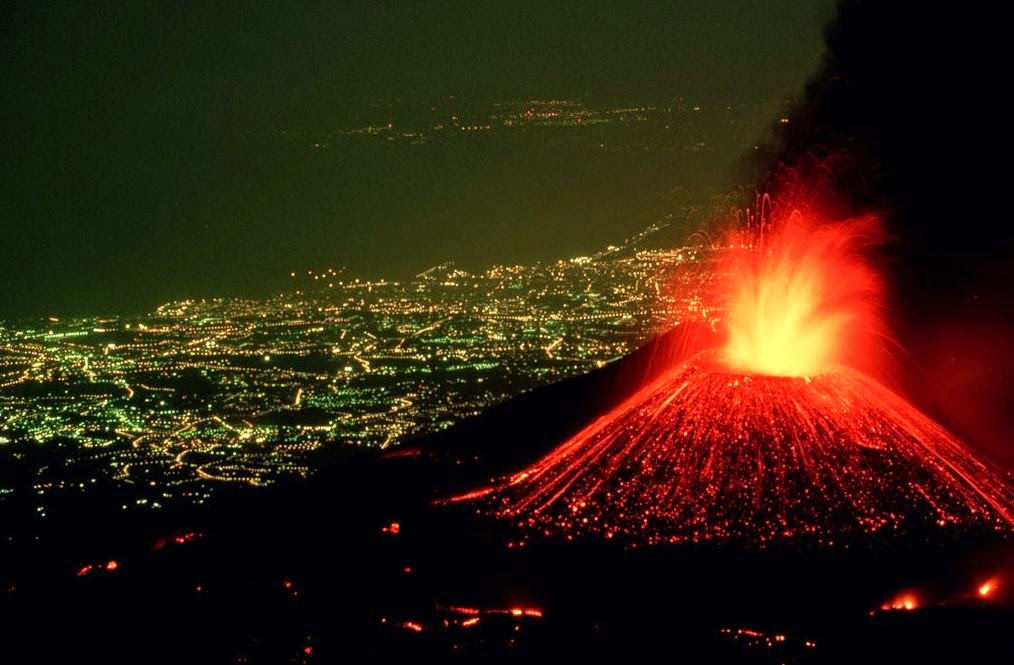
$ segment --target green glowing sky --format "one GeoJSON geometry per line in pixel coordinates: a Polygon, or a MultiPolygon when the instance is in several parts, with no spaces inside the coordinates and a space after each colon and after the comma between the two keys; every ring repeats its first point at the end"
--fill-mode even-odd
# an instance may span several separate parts
{"type": "Polygon", "coordinates": [[[576,149],[571,134],[536,133],[412,146],[375,141],[337,142],[324,152],[306,147],[322,135],[396,114],[370,105],[380,98],[401,100],[398,123],[419,123],[418,108],[460,108],[507,100],[579,98],[603,108],[681,98],[706,110],[733,105],[767,109],[798,90],[821,57],[821,28],[833,12],[830,0],[642,2],[576,2],[384,2],[116,3],[16,3],[5,26],[0,67],[4,81],[3,142],[7,150],[1,181],[5,260],[0,263],[0,317],[138,311],[174,297],[264,294],[283,288],[290,270],[346,265],[353,275],[404,277],[442,260],[457,259],[466,269],[496,262],[525,262],[592,251],[642,228],[670,204],[698,200],[710,189],[728,188],[736,159],[751,147],[743,135],[761,137],[772,118],[766,113],[736,115],[736,124],[710,122],[703,154],[576,149]]]}

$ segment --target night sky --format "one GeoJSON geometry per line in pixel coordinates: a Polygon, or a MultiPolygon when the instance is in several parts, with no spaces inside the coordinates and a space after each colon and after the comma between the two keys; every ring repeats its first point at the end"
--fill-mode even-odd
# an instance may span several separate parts
{"type": "MultiPolygon", "coordinates": [[[[425,107],[474,104],[537,98],[580,98],[607,106],[680,99],[709,108],[731,105],[770,109],[798,92],[821,60],[822,27],[832,14],[831,1],[573,3],[271,3],[14,3],[2,40],[4,170],[1,180],[5,259],[0,265],[0,317],[137,312],[174,298],[238,295],[263,296],[285,287],[290,270],[345,265],[353,276],[406,277],[436,262],[453,259],[470,269],[496,262],[526,262],[593,251],[643,228],[671,203],[674,189],[686,204],[733,185],[734,164],[752,145],[711,133],[708,154],[684,160],[679,154],[581,153],[543,141],[478,141],[397,148],[375,144],[347,145],[323,154],[279,135],[312,137],[377,116],[377,99],[425,107]]],[[[760,112],[734,134],[762,136],[774,118],[760,112]]]]}

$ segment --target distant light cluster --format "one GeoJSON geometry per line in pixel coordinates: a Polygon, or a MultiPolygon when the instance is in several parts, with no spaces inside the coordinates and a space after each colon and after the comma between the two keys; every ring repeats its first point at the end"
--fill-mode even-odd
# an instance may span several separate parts
{"type": "MultiPolygon", "coordinates": [[[[722,105],[702,107],[679,97],[648,103],[622,105],[604,104],[578,99],[521,99],[482,103],[449,97],[430,104],[413,103],[403,100],[377,100],[365,108],[357,108],[357,121],[323,132],[313,133],[291,130],[276,130],[276,138],[318,151],[337,149],[349,142],[363,141],[378,145],[399,145],[418,146],[443,142],[476,139],[493,135],[507,140],[537,132],[552,131],[554,139],[574,146],[613,152],[664,152],[696,153],[713,149],[717,140],[733,140],[738,145],[751,145],[757,137],[752,133],[752,120],[759,116],[769,117],[779,111],[777,103],[759,109],[757,104],[722,105]]],[[[790,120],[782,117],[783,125],[790,120]]]]}

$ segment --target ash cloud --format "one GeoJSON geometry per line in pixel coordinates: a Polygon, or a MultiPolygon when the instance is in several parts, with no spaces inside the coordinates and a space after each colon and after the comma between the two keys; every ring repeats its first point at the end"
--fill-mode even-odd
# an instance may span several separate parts
{"type": "Polygon", "coordinates": [[[1014,466],[1014,368],[1009,332],[1014,326],[1014,255],[1008,166],[1014,123],[1009,113],[1009,21],[1001,4],[976,1],[952,4],[844,0],[825,32],[826,52],[822,67],[806,86],[802,102],[787,112],[789,123],[776,123],[776,141],[751,162],[762,188],[786,165],[799,169],[828,169],[832,200],[842,214],[882,213],[894,239],[887,258],[893,287],[892,304],[895,331],[906,355],[902,382],[919,402],[958,432],[1009,466],[1014,466]]]}

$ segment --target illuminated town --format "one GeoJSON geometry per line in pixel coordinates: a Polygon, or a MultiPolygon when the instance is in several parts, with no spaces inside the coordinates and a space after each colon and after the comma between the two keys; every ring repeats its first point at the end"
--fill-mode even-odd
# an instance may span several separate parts
{"type": "MultiPolygon", "coordinates": [[[[678,322],[713,316],[701,300],[715,272],[698,269],[715,250],[704,248],[651,249],[651,240],[665,234],[670,223],[662,222],[620,245],[594,255],[529,266],[495,266],[475,275],[448,264],[433,266],[406,282],[344,280],[334,269],[291,273],[292,290],[263,300],[222,299],[172,301],[141,317],[60,319],[3,324],[0,330],[0,450],[15,460],[45,450],[32,486],[41,498],[51,491],[86,491],[95,482],[113,482],[123,489],[137,488],[134,508],[157,509],[178,498],[203,504],[221,484],[266,486],[286,477],[305,477],[314,472],[316,455],[366,448],[385,448],[447,427],[526,390],[603,366],[678,322]]],[[[36,510],[45,516],[43,498],[36,510]]]]}

